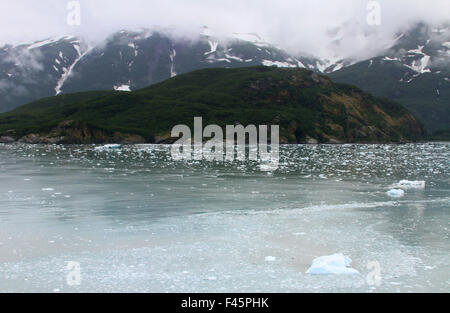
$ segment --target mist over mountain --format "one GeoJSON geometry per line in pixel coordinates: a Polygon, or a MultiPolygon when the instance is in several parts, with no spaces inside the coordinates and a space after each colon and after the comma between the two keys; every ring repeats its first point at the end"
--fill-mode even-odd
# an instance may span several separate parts
{"type": "Polygon", "coordinates": [[[169,28],[184,37],[197,37],[199,28],[206,24],[219,34],[227,36],[232,33],[257,33],[268,41],[293,54],[304,54],[311,55],[324,59],[332,59],[336,56],[360,60],[374,56],[400,32],[406,32],[418,22],[429,24],[439,24],[447,21],[450,4],[448,0],[395,0],[376,0],[380,7],[380,25],[368,25],[367,21],[368,15],[374,10],[367,7],[372,1],[350,0],[319,0],[315,1],[295,0],[268,1],[264,0],[231,0],[227,1],[195,0],[190,1],[178,0],[168,0],[164,1],[146,0],[113,1],[109,0],[79,0],[80,10],[80,25],[67,25],[67,17],[70,12],[67,7],[69,1],[53,0],[44,0],[37,3],[32,0],[5,0],[0,3],[0,43],[14,44],[37,41],[44,38],[64,35],[69,33],[93,43],[98,44],[114,33],[122,29],[155,28],[153,27],[169,28]]]}
{"type": "Polygon", "coordinates": [[[336,81],[353,84],[378,96],[385,97],[400,102],[423,121],[428,130],[432,132],[442,129],[449,128],[450,122],[450,29],[448,25],[437,27],[431,27],[424,24],[419,24],[410,32],[400,34],[395,44],[384,52],[381,56],[360,62],[330,74],[330,77],[336,81]]]}
{"type": "Polygon", "coordinates": [[[32,43],[14,46],[8,45],[0,48],[0,111],[6,111],[40,98],[73,92],[96,90],[116,90],[129,91],[143,88],[183,73],[203,68],[220,67],[239,67],[260,65],[284,67],[296,67],[316,69],[318,64],[316,59],[291,55],[269,43],[256,34],[232,34],[228,37],[219,37],[213,34],[210,29],[204,27],[199,30],[198,38],[194,40],[190,38],[172,36],[168,31],[143,29],[132,31],[120,31],[113,34],[100,44],[93,45],[83,39],[71,36],[63,36],[32,43]]]}
{"type": "MultiPolygon", "coordinates": [[[[304,68],[320,73],[330,74],[335,81],[353,84],[376,95],[399,101],[424,123],[430,132],[446,128],[449,123],[450,114],[448,93],[449,79],[449,25],[433,27],[420,23],[407,32],[396,33],[396,38],[386,45],[380,55],[362,61],[337,56],[332,59],[324,59],[304,54],[293,54],[268,41],[257,33],[232,33],[225,35],[205,26],[199,29],[196,37],[183,35],[164,28],[124,30],[112,34],[103,42],[96,44],[75,36],[62,36],[26,44],[3,46],[0,51],[0,113],[41,98],[80,91],[103,90],[130,91],[140,89],[178,75],[200,69],[217,67],[232,68],[263,65],[267,66],[304,68]]],[[[336,37],[335,45],[339,45],[342,29],[336,29],[331,35],[336,37]]]]}
{"type": "Polygon", "coordinates": [[[449,125],[448,93],[449,39],[448,24],[449,0],[403,0],[391,1],[329,0],[307,1],[280,0],[276,2],[250,0],[242,1],[215,1],[197,0],[188,2],[179,0],[159,1],[130,0],[126,2],[99,0],[93,1],[81,0],[76,2],[80,8],[79,25],[69,25],[67,21],[71,8],[66,1],[52,0],[40,1],[19,0],[1,2],[0,8],[0,113],[41,98],[81,91],[100,90],[133,91],[194,70],[216,67],[229,68],[256,66],[297,67],[331,75],[337,81],[353,84],[376,95],[399,101],[424,123],[431,133],[449,125]],[[377,24],[369,23],[370,14],[376,14],[377,24]]]}

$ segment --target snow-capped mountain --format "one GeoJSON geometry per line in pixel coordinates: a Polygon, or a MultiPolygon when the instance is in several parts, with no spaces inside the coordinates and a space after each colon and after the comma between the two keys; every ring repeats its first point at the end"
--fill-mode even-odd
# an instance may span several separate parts
{"type": "Polygon", "coordinates": [[[176,39],[164,33],[145,29],[134,31],[121,31],[112,35],[103,43],[92,47],[78,38],[67,36],[19,46],[7,46],[0,48],[0,111],[6,111],[37,99],[66,93],[93,90],[107,90],[130,91],[163,81],[176,75],[210,67],[227,67],[231,68],[260,65],[283,67],[298,67],[316,70],[317,60],[311,58],[294,56],[268,43],[256,34],[232,34],[227,37],[215,37],[209,28],[203,28],[198,39],[176,39]]]}
{"type": "Polygon", "coordinates": [[[399,81],[409,83],[423,74],[430,73],[443,76],[442,79],[446,80],[450,70],[450,27],[440,28],[429,28],[424,25],[420,25],[410,33],[400,35],[397,43],[382,60],[385,62],[396,62],[406,67],[405,76],[399,81]]]}
{"type": "Polygon", "coordinates": [[[70,36],[64,36],[56,38],[28,44],[22,44],[15,46],[8,45],[0,48],[0,111],[6,111],[33,100],[58,94],[60,93],[60,88],[71,74],[77,63],[82,57],[88,49],[87,45],[77,38],[70,36]]]}
{"type": "Polygon", "coordinates": [[[186,39],[175,39],[161,32],[155,32],[147,30],[133,31],[122,31],[109,38],[104,46],[98,46],[91,51],[77,64],[76,71],[67,81],[62,88],[64,93],[85,90],[136,90],[181,74],[204,68],[219,67],[227,67],[231,68],[260,65],[284,67],[313,67],[314,60],[292,56],[282,50],[267,43],[256,34],[234,34],[228,38],[219,38],[212,36],[208,29],[204,29],[198,40],[186,39]]]}
{"type": "Polygon", "coordinates": [[[427,128],[431,132],[441,129],[449,128],[450,122],[450,27],[433,28],[420,24],[410,32],[400,34],[393,46],[382,55],[344,68],[329,75],[336,81],[353,84],[376,95],[386,97],[400,102],[422,120],[427,128]]]}
{"type": "MultiPolygon", "coordinates": [[[[231,34],[227,36],[216,36],[211,29],[203,28],[197,38],[185,38],[169,35],[170,32],[141,29],[133,31],[121,31],[112,35],[103,43],[91,46],[79,38],[67,36],[14,46],[0,47],[0,113],[40,98],[81,91],[102,90],[133,91],[181,74],[204,68],[223,67],[233,68],[259,65],[283,67],[298,67],[329,74],[335,81],[349,83],[375,94],[399,101],[414,113],[430,131],[446,128],[450,125],[450,74],[449,66],[450,32],[448,26],[434,29],[421,24],[408,33],[399,34],[396,40],[377,57],[360,62],[336,56],[323,59],[293,55],[271,44],[256,34],[231,34]]],[[[338,31],[335,44],[340,44],[338,31]]]]}

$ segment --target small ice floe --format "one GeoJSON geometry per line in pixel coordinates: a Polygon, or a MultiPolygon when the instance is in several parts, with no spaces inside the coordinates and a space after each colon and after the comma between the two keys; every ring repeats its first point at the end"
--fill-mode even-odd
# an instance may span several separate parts
{"type": "Polygon", "coordinates": [[[42,191],[47,192],[55,191],[54,190],[54,188],[42,188],[42,191]]]}
{"type": "Polygon", "coordinates": [[[350,267],[352,260],[348,257],[345,256],[341,253],[328,256],[324,256],[314,259],[311,266],[306,273],[307,274],[323,275],[328,274],[340,275],[359,274],[358,271],[350,267]]]}
{"type": "Polygon", "coordinates": [[[272,172],[276,171],[279,167],[279,164],[275,162],[271,163],[264,163],[259,165],[261,171],[264,172],[272,172]]]}
{"type": "Polygon", "coordinates": [[[276,261],[276,257],[271,256],[267,256],[265,259],[266,262],[275,262],[276,261]]]}
{"type": "Polygon", "coordinates": [[[103,146],[97,147],[94,149],[97,151],[104,151],[117,150],[121,149],[122,145],[118,144],[108,144],[103,146]]]}
{"type": "Polygon", "coordinates": [[[404,197],[405,193],[405,191],[401,189],[393,189],[389,190],[386,194],[390,197],[393,198],[400,198],[404,197]]]}
{"type": "Polygon", "coordinates": [[[411,189],[425,189],[426,183],[425,181],[415,181],[401,180],[399,183],[394,185],[395,188],[399,188],[404,190],[411,189]]]}

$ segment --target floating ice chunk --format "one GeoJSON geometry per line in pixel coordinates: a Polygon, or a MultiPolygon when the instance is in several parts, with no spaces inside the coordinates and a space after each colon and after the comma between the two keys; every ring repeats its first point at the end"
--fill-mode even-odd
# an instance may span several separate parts
{"type": "Polygon", "coordinates": [[[54,191],[54,188],[42,188],[42,191],[45,191],[43,192],[48,191],[54,191]]]}
{"type": "Polygon", "coordinates": [[[104,151],[113,150],[117,150],[121,149],[122,146],[119,144],[108,144],[103,146],[97,147],[94,149],[97,151],[104,151]]]}
{"type": "Polygon", "coordinates": [[[279,159],[272,156],[267,156],[269,157],[263,157],[260,164],[259,165],[260,170],[264,172],[271,172],[276,171],[279,167],[280,166],[279,159]]]}
{"type": "Polygon", "coordinates": [[[267,256],[265,259],[266,262],[275,262],[276,261],[276,257],[271,256],[267,256]]]}
{"type": "Polygon", "coordinates": [[[352,260],[348,257],[345,256],[341,253],[328,256],[324,256],[314,259],[311,266],[306,273],[311,274],[321,275],[326,274],[345,275],[352,274],[359,274],[358,271],[350,267],[352,260]]]}
{"type": "Polygon", "coordinates": [[[425,181],[415,181],[401,180],[398,184],[394,185],[396,188],[405,189],[403,190],[412,189],[425,189],[426,183],[425,181]]]}
{"type": "Polygon", "coordinates": [[[387,194],[388,196],[394,198],[399,198],[404,197],[405,193],[404,190],[400,189],[392,189],[387,192],[387,194]]]}
{"type": "Polygon", "coordinates": [[[271,163],[260,164],[259,166],[261,171],[264,172],[271,172],[275,171],[279,168],[279,164],[276,162],[269,162],[271,163]]]}

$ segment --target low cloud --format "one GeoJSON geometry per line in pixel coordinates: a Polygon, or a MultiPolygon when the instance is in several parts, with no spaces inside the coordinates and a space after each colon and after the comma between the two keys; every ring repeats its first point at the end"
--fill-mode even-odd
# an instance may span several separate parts
{"type": "Polygon", "coordinates": [[[234,32],[250,33],[258,33],[269,41],[291,52],[296,52],[324,57],[344,56],[356,59],[368,57],[377,53],[384,45],[388,45],[398,32],[407,30],[416,23],[421,21],[429,24],[438,24],[447,21],[450,10],[450,0],[377,0],[381,7],[381,25],[372,27],[366,23],[368,13],[367,6],[368,0],[270,0],[188,0],[126,0],[80,0],[81,10],[81,25],[76,27],[67,25],[67,0],[3,0],[0,5],[0,43],[33,41],[52,36],[70,33],[84,37],[92,41],[99,42],[113,32],[122,29],[151,28],[157,26],[174,30],[177,34],[188,37],[197,34],[201,26],[207,25],[220,35],[230,34],[234,32]]]}
{"type": "Polygon", "coordinates": [[[27,72],[36,72],[43,71],[44,67],[42,63],[43,57],[40,51],[35,49],[31,50],[25,49],[13,49],[15,50],[10,50],[4,60],[7,63],[11,63],[15,71],[21,71],[23,75],[27,72]]]}

